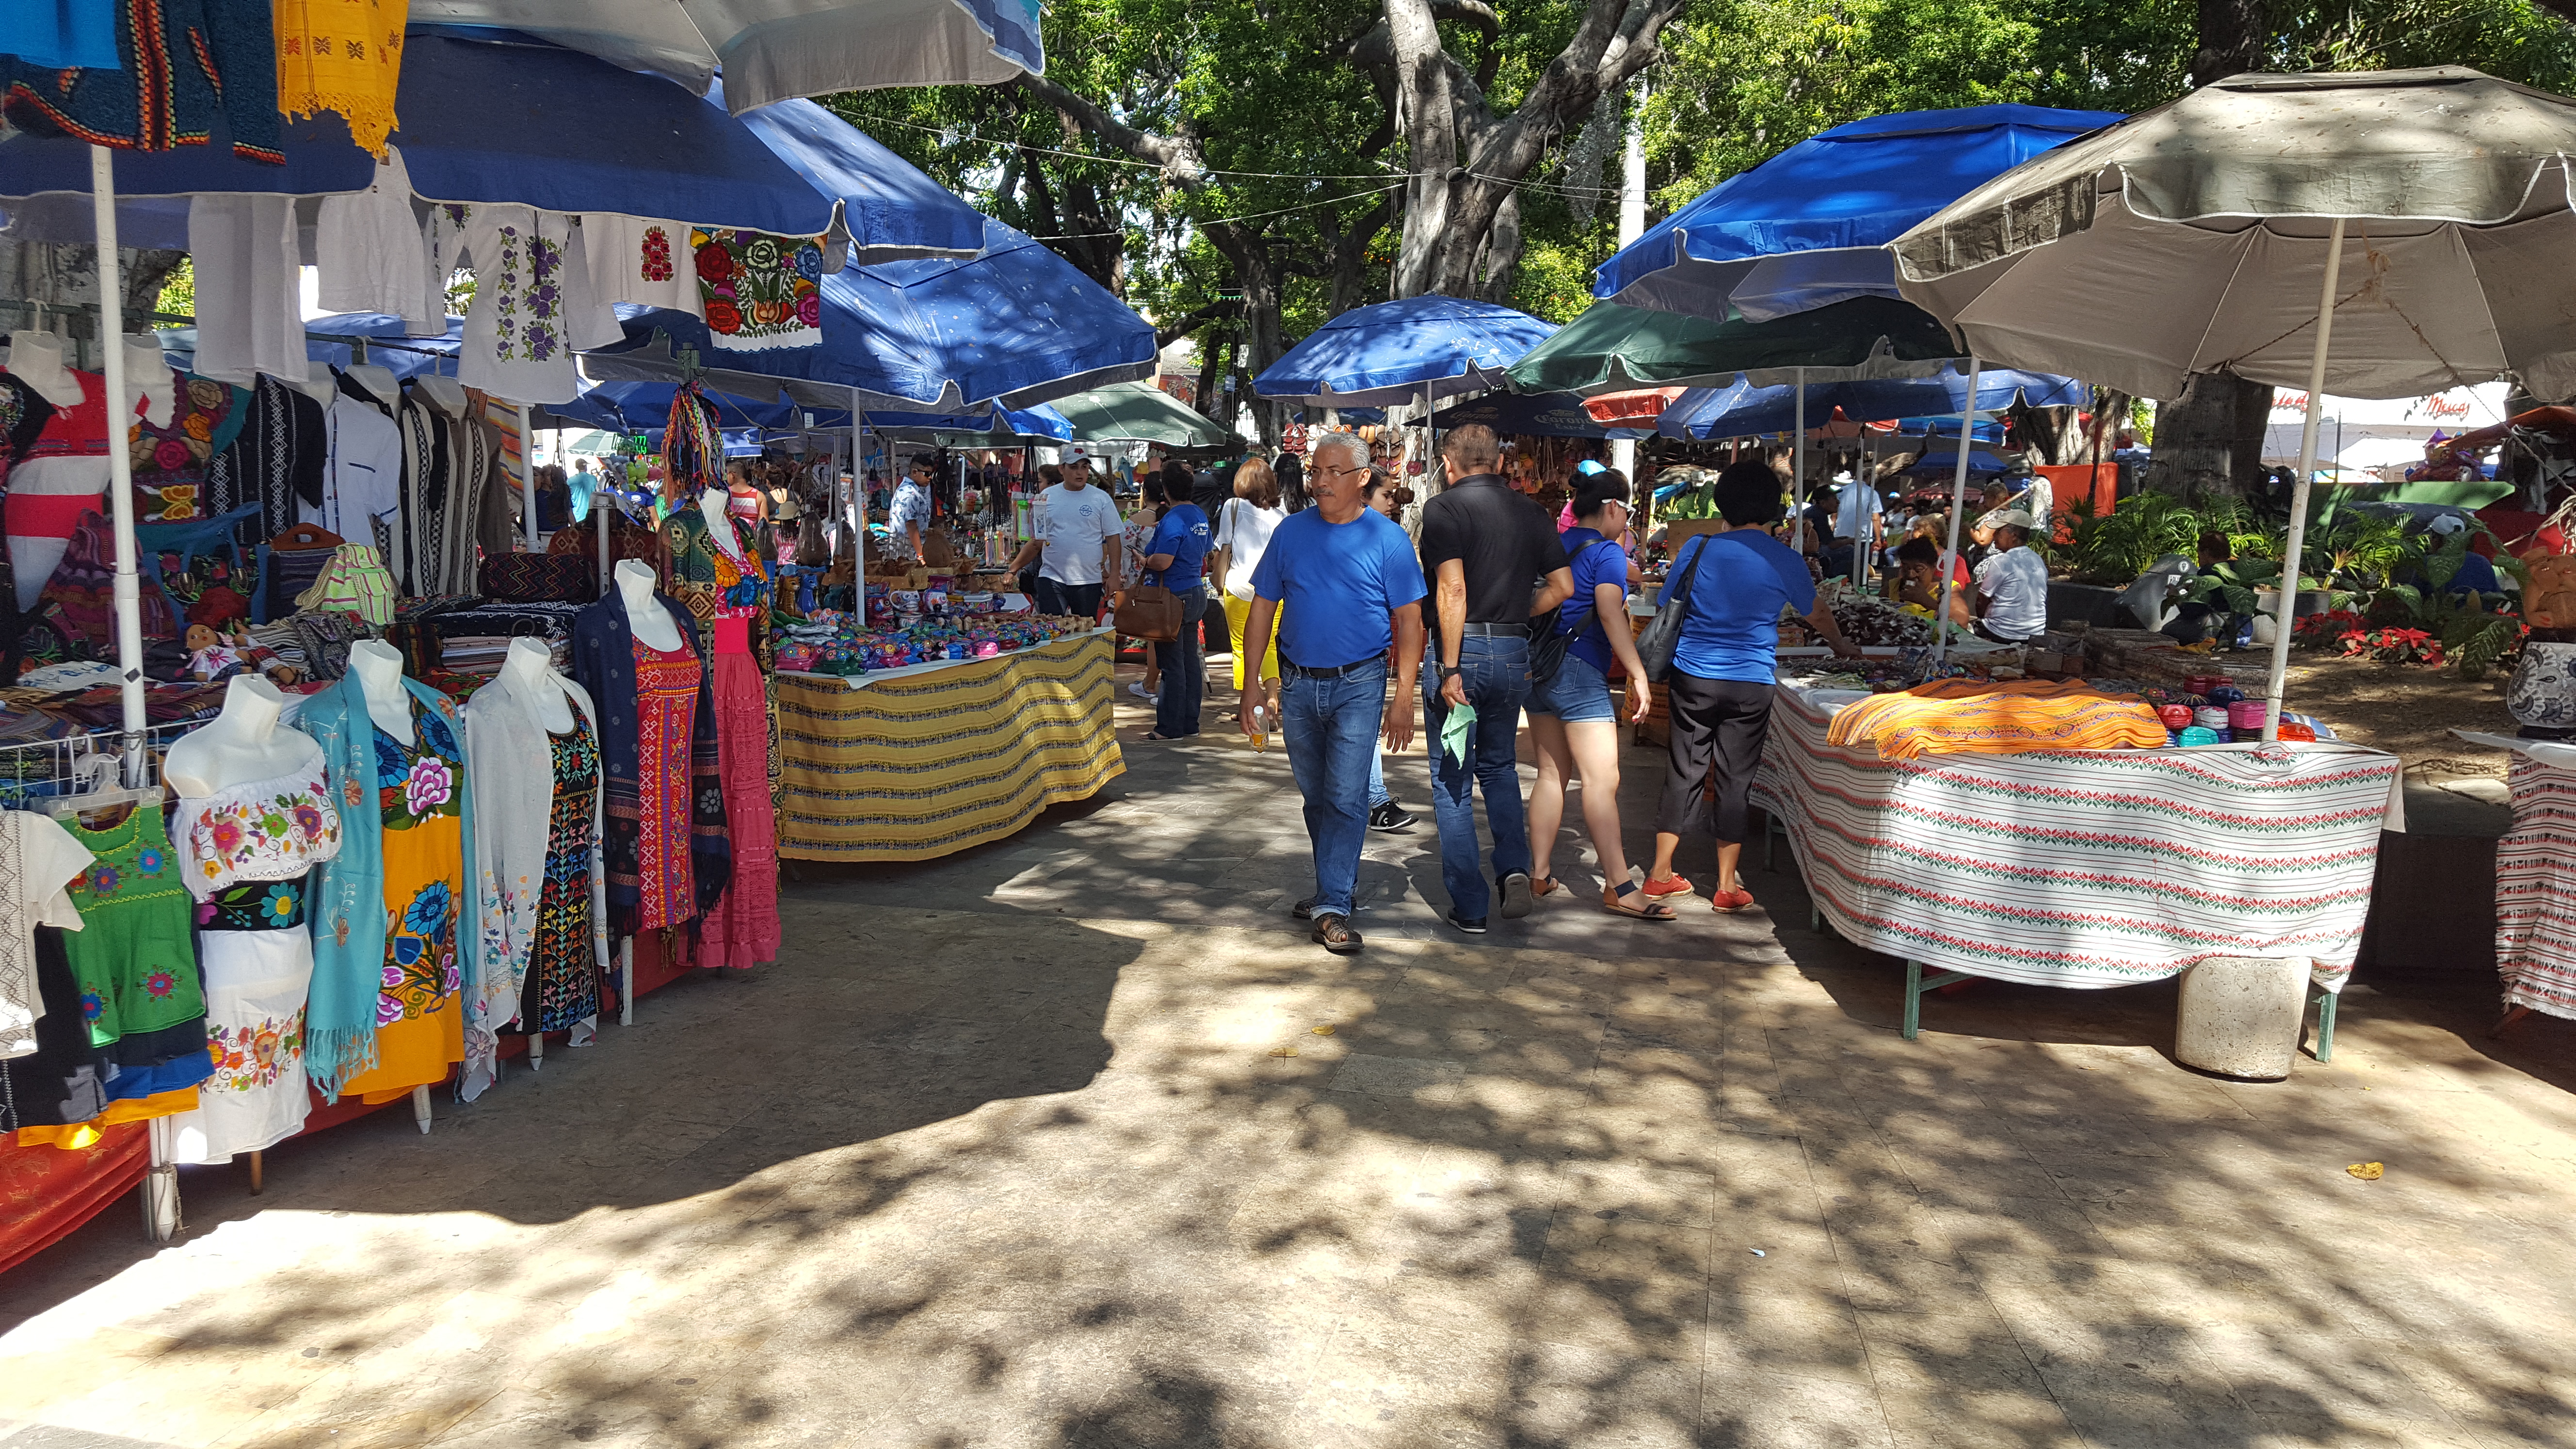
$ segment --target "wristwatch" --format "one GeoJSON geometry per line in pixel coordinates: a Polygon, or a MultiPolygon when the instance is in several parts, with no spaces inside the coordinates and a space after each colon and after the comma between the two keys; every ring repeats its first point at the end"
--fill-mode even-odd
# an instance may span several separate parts
{"type": "Polygon", "coordinates": [[[1443,683],[1450,678],[1460,676],[1463,670],[1458,666],[1442,666],[1439,671],[1439,677],[1443,683]]]}

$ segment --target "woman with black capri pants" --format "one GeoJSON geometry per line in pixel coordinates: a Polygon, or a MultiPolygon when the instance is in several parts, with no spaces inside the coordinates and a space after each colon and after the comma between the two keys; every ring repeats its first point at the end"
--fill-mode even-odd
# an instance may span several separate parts
{"type": "Polygon", "coordinates": [[[1724,469],[1713,488],[1723,531],[1686,540],[1670,571],[1668,590],[1690,582],[1668,685],[1670,767],[1658,814],[1655,858],[1642,890],[1655,899],[1693,892],[1692,882],[1672,872],[1674,854],[1684,831],[1708,830],[1718,842],[1713,909],[1729,915],[1753,905],[1736,872],[1747,827],[1747,793],[1760,765],[1774,689],[1777,622],[1784,604],[1804,614],[1840,657],[1859,653],[1841,636],[1829,608],[1819,602],[1805,560],[1764,530],[1782,513],[1782,482],[1766,463],[1741,462],[1724,469]],[[1706,796],[1713,770],[1716,796],[1713,817],[1706,796]]]}

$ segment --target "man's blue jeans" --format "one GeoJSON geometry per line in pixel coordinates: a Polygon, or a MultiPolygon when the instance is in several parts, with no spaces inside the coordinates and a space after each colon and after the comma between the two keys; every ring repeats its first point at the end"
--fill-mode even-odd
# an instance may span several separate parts
{"type": "Polygon", "coordinates": [[[1285,748],[1304,803],[1304,817],[1312,844],[1316,882],[1314,916],[1352,914],[1357,870],[1366,829],[1368,783],[1384,713],[1387,667],[1379,660],[1345,675],[1327,679],[1309,678],[1282,667],[1281,726],[1285,748]]]}
{"type": "Polygon", "coordinates": [[[1463,762],[1453,758],[1440,742],[1450,707],[1439,697],[1439,656],[1430,653],[1423,670],[1425,704],[1424,739],[1431,755],[1434,811],[1441,851],[1444,882],[1456,914],[1471,921],[1488,915],[1492,896],[1482,866],[1473,810],[1473,790],[1481,783],[1492,837],[1495,876],[1528,871],[1533,862],[1516,764],[1516,739],[1521,710],[1528,693],[1528,643],[1524,638],[1473,636],[1460,640],[1460,679],[1477,720],[1468,737],[1468,756],[1463,762]]]}

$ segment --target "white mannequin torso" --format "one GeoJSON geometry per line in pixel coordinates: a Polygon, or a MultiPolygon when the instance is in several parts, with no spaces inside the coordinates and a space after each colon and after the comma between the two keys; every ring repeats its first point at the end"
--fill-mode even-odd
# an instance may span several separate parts
{"type": "Polygon", "coordinates": [[[130,396],[144,400],[142,415],[154,428],[167,428],[175,408],[175,380],[172,367],[165,356],[157,339],[149,336],[126,336],[124,340],[124,388],[130,396]]]}
{"type": "Polygon", "coordinates": [[[402,676],[403,656],[393,647],[376,640],[361,640],[351,645],[349,662],[351,670],[358,678],[373,722],[406,747],[415,743],[410,694],[404,689],[402,676]]]}
{"type": "Polygon", "coordinates": [[[328,363],[314,362],[305,376],[298,378],[277,378],[281,383],[312,398],[327,408],[337,395],[337,379],[328,363]]]}
{"type": "Polygon", "coordinates": [[[229,681],[224,707],[217,719],[173,743],[164,762],[163,779],[184,798],[206,797],[244,785],[279,779],[319,765],[323,756],[320,744],[299,731],[279,727],[286,697],[272,684],[257,675],[240,675],[229,681]]]}
{"type": "Polygon", "coordinates": [[[342,370],[343,375],[363,389],[378,402],[389,408],[398,404],[401,395],[399,383],[389,368],[373,364],[356,364],[342,370]]]}
{"type": "Polygon", "coordinates": [[[703,491],[699,500],[699,507],[715,546],[731,558],[739,561],[743,557],[739,536],[733,528],[730,512],[730,495],[727,490],[711,488],[703,491]]]}
{"type": "Polygon", "coordinates": [[[551,734],[561,734],[573,729],[575,720],[566,686],[552,668],[552,650],[540,641],[523,638],[514,640],[499,674],[500,683],[511,692],[511,696],[533,711],[542,728],[551,734]]]}
{"type": "Polygon", "coordinates": [[[638,560],[620,560],[615,569],[615,579],[632,634],[649,647],[662,652],[678,651],[684,645],[677,624],[656,594],[656,579],[651,569],[638,560]]]}
{"type": "Polygon", "coordinates": [[[7,371],[27,384],[50,403],[59,408],[77,407],[82,401],[82,391],[78,381],[65,365],[61,340],[52,333],[33,329],[21,329],[11,333],[7,371]]]}
{"type": "Polygon", "coordinates": [[[424,374],[415,378],[412,385],[413,395],[450,418],[464,417],[468,400],[464,388],[453,379],[432,374],[424,374]]]}

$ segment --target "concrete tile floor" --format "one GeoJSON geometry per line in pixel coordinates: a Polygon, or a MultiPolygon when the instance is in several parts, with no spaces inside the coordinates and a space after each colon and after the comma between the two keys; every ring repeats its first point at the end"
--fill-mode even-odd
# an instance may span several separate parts
{"type": "MultiPolygon", "coordinates": [[[[188,1233],[155,1254],[122,1206],[0,1284],[0,1447],[154,1446],[1204,1446],[2476,1446],[2576,1442],[2576,1104],[2566,1022],[2488,1041],[2486,1005],[2349,995],[2335,1061],[2268,1086],[2214,1081],[2170,1061],[2171,987],[2083,995],[1985,984],[1929,1003],[1921,1042],[1896,1038],[1897,968],[1809,931],[1795,871],[1749,874],[1769,913],[1644,926],[1592,910],[1589,853],[1570,831],[1557,859],[1572,895],[1472,942],[1438,925],[1438,874],[1418,761],[1389,768],[1421,828],[1370,842],[1361,957],[1328,958],[1282,912],[1310,883],[1286,762],[1220,738],[1131,749],[1124,780],[1003,844],[931,866],[812,872],[787,886],[787,959],[747,978],[683,982],[642,1002],[638,1022],[415,1131],[394,1111],[273,1152],[262,1198],[231,1168],[187,1171],[188,1233]]],[[[1642,856],[1660,761],[1628,753],[1630,855],[1642,856]]]]}

